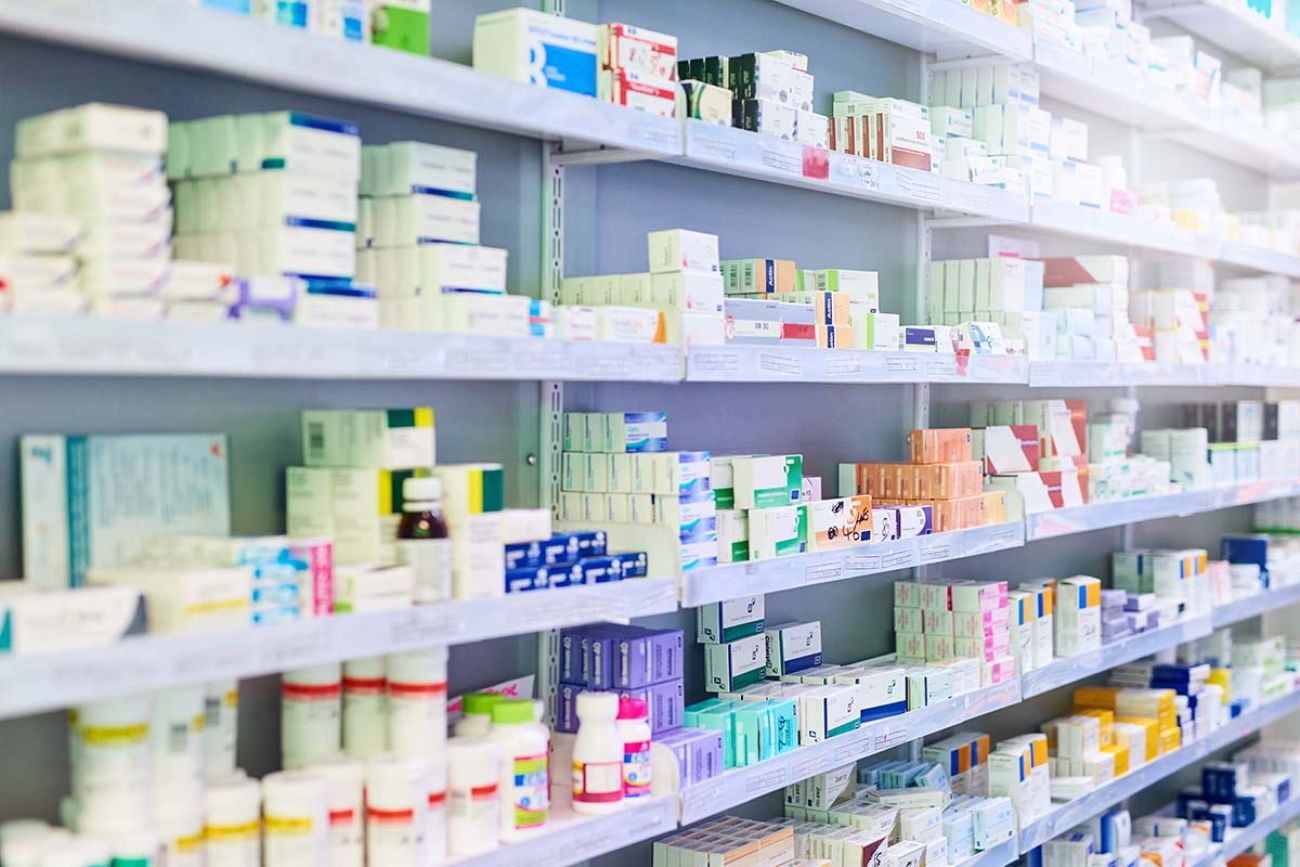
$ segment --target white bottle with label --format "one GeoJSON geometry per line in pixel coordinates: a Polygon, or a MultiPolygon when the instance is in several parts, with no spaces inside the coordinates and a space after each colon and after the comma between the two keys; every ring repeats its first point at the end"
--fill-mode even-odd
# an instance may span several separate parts
{"type": "Polygon", "coordinates": [[[399,563],[411,567],[414,581],[414,600],[418,605],[452,599],[452,581],[453,557],[448,525],[441,508],[442,480],[435,477],[408,477],[402,483],[403,513],[398,526],[396,546],[399,563]]]}
{"type": "Polygon", "coordinates": [[[448,782],[447,795],[447,853],[454,857],[477,855],[497,848],[499,833],[498,775],[501,762],[498,742],[489,738],[455,737],[447,741],[448,782]]]}
{"type": "Polygon", "coordinates": [[[573,746],[573,811],[580,814],[605,814],[618,811],[623,805],[623,742],[617,724],[619,696],[611,692],[584,692],[577,696],[576,705],[579,727],[573,746]]]}
{"type": "Polygon", "coordinates": [[[623,745],[624,798],[628,801],[639,801],[650,797],[652,786],[652,761],[651,757],[652,731],[648,721],[648,705],[647,700],[624,696],[620,701],[617,723],[623,745]]]}
{"type": "Polygon", "coordinates": [[[501,767],[499,772],[500,824],[501,841],[506,843],[527,839],[546,830],[549,818],[549,728],[536,722],[538,702],[527,699],[500,700],[491,706],[492,723],[491,736],[500,746],[501,767]]]}

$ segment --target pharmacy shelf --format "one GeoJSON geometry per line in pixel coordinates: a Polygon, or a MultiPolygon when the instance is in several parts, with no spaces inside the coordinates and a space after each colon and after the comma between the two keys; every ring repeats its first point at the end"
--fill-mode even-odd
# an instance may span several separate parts
{"type": "Polygon", "coordinates": [[[573,813],[569,797],[562,796],[552,801],[547,830],[531,839],[502,846],[485,854],[453,860],[449,864],[477,867],[534,867],[539,864],[560,865],[576,864],[676,830],[677,818],[675,799],[670,796],[654,798],[643,804],[630,805],[625,803],[623,809],[604,816],[584,816],[573,813]]]}
{"type": "Polygon", "coordinates": [[[1197,244],[1197,250],[1211,249],[1216,251],[1209,258],[1223,264],[1233,265],[1266,273],[1300,278],[1300,256],[1236,241],[1203,238],[1197,244]]]}
{"type": "Polygon", "coordinates": [[[1032,59],[1032,44],[1028,32],[955,0],[776,0],[781,3],[873,36],[945,59],[994,54],[1013,60],[1026,61],[1032,59]]]}
{"type": "Polygon", "coordinates": [[[891,541],[858,545],[841,549],[762,560],[724,564],[689,571],[682,576],[681,603],[684,607],[693,607],[759,593],[769,593],[878,574],[970,557],[1023,545],[1023,524],[1019,521],[891,541]]]}
{"type": "Polygon", "coordinates": [[[1029,515],[1026,519],[1026,542],[1159,519],[1183,516],[1300,495],[1300,477],[1287,476],[1207,489],[1128,499],[1101,501],[1029,515]]]}
{"type": "Polygon", "coordinates": [[[1300,584],[1295,584],[1254,594],[1228,603],[1215,605],[1212,614],[1212,625],[1215,629],[1262,615],[1268,612],[1283,609],[1300,602],[1300,584]]]}
{"type": "Polygon", "coordinates": [[[1216,158],[1279,178],[1300,177],[1300,155],[1283,135],[1217,114],[1143,80],[1138,80],[1121,64],[1089,58],[1053,39],[1038,39],[1035,45],[1035,61],[1039,68],[1041,95],[1111,118],[1143,131],[1158,134],[1216,158]]]}
{"type": "Polygon", "coordinates": [[[1300,38],[1290,33],[1282,26],[1248,9],[1246,3],[1229,0],[1145,0],[1146,18],[1164,18],[1174,22],[1191,33],[1241,59],[1268,72],[1275,73],[1300,67],[1300,38]]]}
{"type": "Polygon", "coordinates": [[[746,767],[730,770],[713,780],[686,788],[681,794],[681,823],[688,824],[737,806],[767,793],[777,791],[789,784],[930,735],[1016,703],[1020,696],[1020,683],[1014,680],[966,694],[924,709],[873,721],[852,732],[814,744],[800,747],[781,756],[746,767]]]}
{"type": "Polygon", "coordinates": [[[559,90],[542,89],[508,79],[479,73],[467,66],[378,47],[337,41],[210,8],[160,0],[40,0],[0,0],[0,32],[149,62],[219,74],[287,90],[387,108],[540,139],[565,142],[567,148],[613,147],[643,154],[680,153],[681,146],[678,122],[559,90]]]}
{"type": "Polygon", "coordinates": [[[1025,698],[1035,696],[1176,646],[1182,643],[1209,636],[1212,631],[1210,616],[1206,615],[1174,623],[1105,645],[1098,650],[1076,656],[1059,658],[1042,668],[1025,673],[1022,678],[1022,691],[1025,698]]]}
{"type": "Polygon", "coordinates": [[[1268,703],[1247,711],[1199,740],[1159,757],[1081,797],[1057,806],[1045,815],[1023,826],[1020,837],[1020,850],[1025,853],[1113,805],[1206,758],[1213,753],[1300,709],[1300,691],[1296,691],[1268,703]]]}
{"type": "Polygon", "coordinates": [[[950,867],[1008,867],[1019,860],[1018,841],[1013,836],[989,849],[977,853],[966,859],[956,863],[950,867]]]}
{"type": "Polygon", "coordinates": [[[934,174],[784,140],[773,136],[688,119],[684,123],[684,155],[661,159],[701,169],[926,211],[939,210],[979,217],[996,222],[1023,223],[1029,218],[1025,194],[964,182],[934,174]]]}
{"type": "Polygon", "coordinates": [[[1205,853],[1187,859],[1185,867],[1212,867],[1217,862],[1229,860],[1257,843],[1261,843],[1273,832],[1292,821],[1300,817],[1300,796],[1294,795],[1283,803],[1271,814],[1246,827],[1240,828],[1228,827],[1225,842],[1210,847],[1205,853]]]}
{"type": "Polygon", "coordinates": [[[1179,229],[1172,224],[1157,224],[1108,210],[1081,206],[1045,197],[1036,197],[1031,209],[1030,223],[1035,229],[1131,247],[1186,256],[1198,254],[1195,235],[1179,229]]]}
{"type": "Polygon", "coordinates": [[[131,322],[94,318],[47,319],[0,316],[0,373],[20,374],[190,376],[315,379],[618,380],[677,382],[682,376],[681,350],[672,346],[385,331],[341,331],[235,323],[131,322]]]}
{"type": "Polygon", "coordinates": [[[1287,388],[1300,388],[1300,367],[1285,367],[1235,364],[1228,367],[1222,379],[1224,384],[1245,386],[1287,388]]]}
{"type": "Polygon", "coordinates": [[[45,655],[0,658],[0,719],[47,711],[117,695],[151,691],[177,685],[266,675],[297,667],[443,645],[453,645],[602,621],[625,622],[632,618],[676,610],[676,583],[674,579],[644,579],[428,605],[374,614],[337,615],[237,632],[140,636],[105,647],[45,655]]]}
{"type": "Polygon", "coordinates": [[[1147,362],[1034,361],[1029,364],[1029,386],[1034,387],[1061,388],[1124,388],[1130,386],[1204,386],[1218,384],[1221,378],[1219,369],[1209,364],[1193,365],[1147,362]]]}
{"type": "Polygon", "coordinates": [[[1018,357],[967,356],[899,351],[832,350],[812,348],[791,348],[731,344],[723,346],[693,347],[686,354],[686,382],[813,382],[859,384],[866,383],[983,383],[1024,384],[1028,379],[1026,359],[1018,357]]]}

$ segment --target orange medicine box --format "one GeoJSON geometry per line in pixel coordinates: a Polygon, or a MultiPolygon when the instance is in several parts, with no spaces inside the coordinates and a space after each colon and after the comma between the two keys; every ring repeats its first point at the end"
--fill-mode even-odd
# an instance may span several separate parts
{"type": "Polygon", "coordinates": [[[974,496],[981,493],[982,483],[981,464],[977,461],[957,462],[932,464],[925,466],[918,466],[918,476],[923,476],[928,484],[925,493],[917,496],[929,499],[954,499],[974,496]]]}
{"type": "Polygon", "coordinates": [[[959,462],[967,462],[973,460],[972,433],[970,428],[951,428],[947,429],[914,429],[909,432],[909,449],[910,461],[915,464],[929,464],[959,462]]]}
{"type": "Polygon", "coordinates": [[[980,496],[984,499],[983,518],[984,525],[1006,522],[1005,491],[985,491],[980,496]]]}

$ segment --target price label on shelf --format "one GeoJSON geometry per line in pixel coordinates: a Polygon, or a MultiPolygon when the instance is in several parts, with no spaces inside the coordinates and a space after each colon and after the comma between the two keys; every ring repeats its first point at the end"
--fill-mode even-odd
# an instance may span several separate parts
{"type": "Polygon", "coordinates": [[[843,576],[844,570],[842,562],[832,562],[808,567],[805,571],[804,579],[805,583],[814,583],[838,579],[843,576]]]}
{"type": "Polygon", "coordinates": [[[951,555],[951,548],[949,544],[945,543],[943,544],[933,544],[927,545],[921,554],[920,558],[922,563],[932,563],[948,559],[951,555]]]}
{"type": "Polygon", "coordinates": [[[845,352],[841,353],[833,353],[834,357],[827,359],[823,366],[826,375],[831,377],[850,376],[858,375],[862,370],[862,359],[854,352],[845,352]]]}
{"type": "Polygon", "coordinates": [[[717,373],[736,373],[740,371],[741,364],[738,352],[724,350],[706,351],[692,350],[689,357],[691,366],[700,372],[717,373]]]}
{"type": "Polygon", "coordinates": [[[789,781],[789,771],[787,767],[782,766],[756,774],[748,775],[745,784],[746,793],[753,795],[773,791],[786,785],[789,781]]]}
{"type": "Polygon", "coordinates": [[[760,161],[761,165],[775,170],[782,173],[801,176],[803,171],[803,156],[801,150],[793,152],[786,150],[760,145],[759,150],[760,161]]]}
{"type": "Polygon", "coordinates": [[[849,572],[866,573],[879,571],[882,563],[881,555],[871,554],[852,553],[845,556],[845,567],[849,572]]]}
{"type": "Polygon", "coordinates": [[[760,355],[758,361],[758,366],[761,371],[783,374],[791,376],[799,376],[802,372],[802,365],[799,359],[794,357],[765,352],[760,355]]]}

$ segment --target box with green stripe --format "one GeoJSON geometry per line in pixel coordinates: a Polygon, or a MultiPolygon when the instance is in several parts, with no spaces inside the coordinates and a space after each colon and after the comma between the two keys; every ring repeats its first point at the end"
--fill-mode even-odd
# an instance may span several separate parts
{"type": "Polygon", "coordinates": [[[722,644],[740,639],[763,634],[765,621],[765,597],[761,594],[707,604],[697,608],[697,642],[704,644],[722,644]]]}

